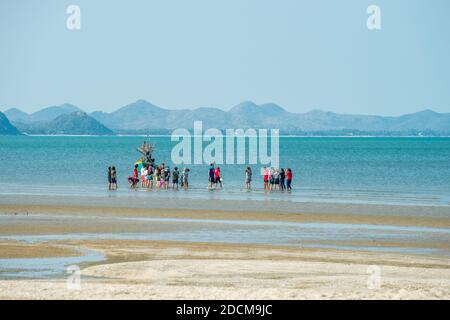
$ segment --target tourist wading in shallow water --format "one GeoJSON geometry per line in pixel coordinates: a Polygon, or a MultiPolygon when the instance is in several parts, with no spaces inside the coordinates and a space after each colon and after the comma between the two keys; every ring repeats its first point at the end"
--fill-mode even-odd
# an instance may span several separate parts
{"type": "Polygon", "coordinates": [[[111,173],[112,167],[108,167],[107,177],[108,179],[108,190],[112,190],[112,171],[111,173]]]}
{"type": "Polygon", "coordinates": [[[247,190],[251,190],[252,173],[252,171],[251,167],[247,167],[247,169],[245,171],[245,178],[246,188],[247,190]]]}
{"type": "Polygon", "coordinates": [[[175,167],[173,172],[172,175],[172,189],[174,189],[178,190],[179,180],[179,172],[177,167],[175,167]]]}
{"type": "Polygon", "coordinates": [[[117,190],[117,174],[115,166],[109,167],[108,168],[107,176],[108,180],[108,190],[117,190]]]}

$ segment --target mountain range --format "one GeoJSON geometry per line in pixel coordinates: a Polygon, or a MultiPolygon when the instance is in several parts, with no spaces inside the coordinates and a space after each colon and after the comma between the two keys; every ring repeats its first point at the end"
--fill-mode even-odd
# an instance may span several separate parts
{"type": "Polygon", "coordinates": [[[243,102],[226,111],[216,108],[204,108],[173,110],[160,107],[144,100],[139,100],[110,113],[97,111],[87,114],[77,107],[70,104],[49,107],[31,114],[26,113],[16,108],[9,109],[4,113],[18,129],[28,133],[34,133],[38,131],[49,134],[65,132],[67,134],[95,134],[99,132],[106,134],[113,131],[117,133],[139,133],[154,132],[160,130],[172,130],[178,128],[192,128],[195,121],[203,121],[203,128],[216,128],[220,129],[233,128],[277,128],[286,133],[303,132],[347,132],[382,133],[419,133],[425,131],[429,131],[437,133],[450,133],[450,113],[439,113],[428,110],[396,117],[382,116],[341,114],[316,110],[304,113],[292,113],[273,103],[258,105],[250,101],[243,102]],[[64,122],[67,115],[72,115],[71,126],[64,122]]]}
{"type": "MultiPolygon", "coordinates": [[[[31,134],[54,135],[113,135],[114,132],[99,122],[82,111],[76,111],[69,113],[63,113],[50,120],[42,120],[40,121],[23,123],[15,122],[15,126],[23,132],[31,134]]],[[[59,114],[59,112],[55,112],[54,114],[59,114]]]]}
{"type": "Polygon", "coordinates": [[[50,121],[56,118],[61,115],[76,112],[82,110],[75,106],[70,104],[64,104],[57,106],[50,106],[31,114],[24,112],[17,108],[12,108],[5,111],[6,116],[12,121],[15,122],[27,124],[29,123],[50,121]]]}

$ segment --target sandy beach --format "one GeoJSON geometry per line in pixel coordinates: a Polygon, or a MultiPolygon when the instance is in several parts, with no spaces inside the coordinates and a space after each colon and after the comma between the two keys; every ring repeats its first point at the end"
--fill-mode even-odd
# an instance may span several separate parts
{"type": "Polygon", "coordinates": [[[316,250],[291,250],[277,247],[177,243],[161,242],[130,242],[98,241],[100,242],[73,243],[73,245],[88,247],[102,252],[109,258],[103,263],[83,268],[81,274],[81,282],[79,290],[68,287],[66,279],[25,280],[0,280],[1,299],[446,299],[450,298],[450,262],[446,259],[411,257],[394,255],[316,250]],[[368,284],[373,266],[379,266],[381,271],[379,287],[368,284]]]}
{"type": "Polygon", "coordinates": [[[6,261],[40,263],[41,259],[46,263],[81,258],[77,264],[81,271],[79,288],[66,283],[70,277],[64,270],[52,276],[34,276],[31,270],[25,278],[21,276],[20,270],[0,270],[0,299],[450,299],[450,217],[447,207],[413,207],[301,204],[284,204],[276,210],[258,210],[257,206],[244,208],[234,201],[223,203],[207,203],[209,211],[198,205],[193,200],[185,201],[184,209],[175,209],[179,205],[175,200],[171,209],[155,201],[153,208],[135,207],[123,204],[108,207],[99,199],[70,199],[63,205],[40,199],[28,199],[25,203],[13,204],[14,197],[2,196],[0,204],[0,265],[6,261]],[[85,252],[95,252],[97,259],[82,261],[85,252]],[[273,230],[279,230],[280,235],[271,237],[273,230]],[[303,233],[311,234],[303,239],[303,233]]]}

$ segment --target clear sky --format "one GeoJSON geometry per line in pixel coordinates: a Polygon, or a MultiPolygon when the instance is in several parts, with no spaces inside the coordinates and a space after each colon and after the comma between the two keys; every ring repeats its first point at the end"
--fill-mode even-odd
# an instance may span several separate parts
{"type": "Polygon", "coordinates": [[[245,99],[258,103],[274,102],[293,112],[304,112],[315,109],[346,113],[397,115],[429,108],[439,112],[450,112],[450,1],[446,0],[205,0],[69,0],[0,0],[0,110],[17,107],[29,112],[48,106],[70,102],[88,111],[100,110],[111,111],[138,99],[145,99],[157,105],[170,108],[218,107],[226,110],[245,99]],[[381,7],[382,30],[370,31],[366,28],[367,8],[371,3],[381,7]],[[81,8],[81,29],[73,31],[66,28],[67,8],[72,3],[81,8]]]}

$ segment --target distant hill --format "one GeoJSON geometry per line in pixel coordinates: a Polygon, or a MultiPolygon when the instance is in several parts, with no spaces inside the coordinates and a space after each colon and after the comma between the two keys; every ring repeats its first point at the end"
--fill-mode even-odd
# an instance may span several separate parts
{"type": "Polygon", "coordinates": [[[147,101],[139,100],[135,102],[125,106],[111,113],[106,113],[99,111],[91,113],[91,116],[105,125],[113,129],[119,128],[124,129],[134,129],[138,128],[141,129],[156,126],[165,125],[166,118],[171,111],[157,107],[147,101]],[[164,120],[164,124],[160,122],[164,120]]]}
{"type": "Polygon", "coordinates": [[[7,110],[3,113],[8,117],[9,120],[14,122],[25,123],[29,122],[30,115],[16,108],[12,108],[7,110]]]}
{"type": "Polygon", "coordinates": [[[78,111],[83,111],[75,106],[67,103],[59,106],[54,106],[48,107],[31,114],[28,114],[16,108],[12,108],[5,111],[5,113],[9,119],[13,122],[23,123],[25,124],[35,122],[46,122],[53,120],[61,115],[68,114],[78,111]]]}
{"type": "Polygon", "coordinates": [[[17,128],[13,126],[5,115],[1,111],[0,113],[0,135],[20,135],[21,133],[17,128]]]}
{"type": "MultiPolygon", "coordinates": [[[[110,113],[99,111],[94,112],[89,115],[108,128],[120,133],[131,133],[164,132],[178,128],[192,129],[194,121],[202,121],[204,128],[232,129],[241,128],[276,128],[285,133],[332,133],[345,132],[349,135],[353,134],[418,135],[424,132],[431,135],[450,134],[450,113],[438,113],[431,110],[427,110],[397,117],[390,117],[371,115],[362,115],[340,114],[318,110],[314,110],[304,113],[291,113],[274,103],[269,103],[258,105],[251,101],[245,101],[233,107],[228,111],[210,107],[205,107],[193,109],[171,110],[157,106],[145,100],[139,100],[110,113]]],[[[18,109],[9,109],[6,113],[14,125],[21,129],[29,124],[33,127],[42,126],[42,119],[56,119],[55,115],[69,114],[71,110],[81,110],[74,106],[67,104],[60,106],[47,108],[29,115],[18,109]]]]}
{"type": "Polygon", "coordinates": [[[54,135],[58,134],[65,135],[113,135],[114,132],[93,118],[81,111],[77,111],[69,114],[63,114],[48,122],[39,122],[28,124],[20,124],[22,130],[30,134],[45,134],[54,135]]]}

